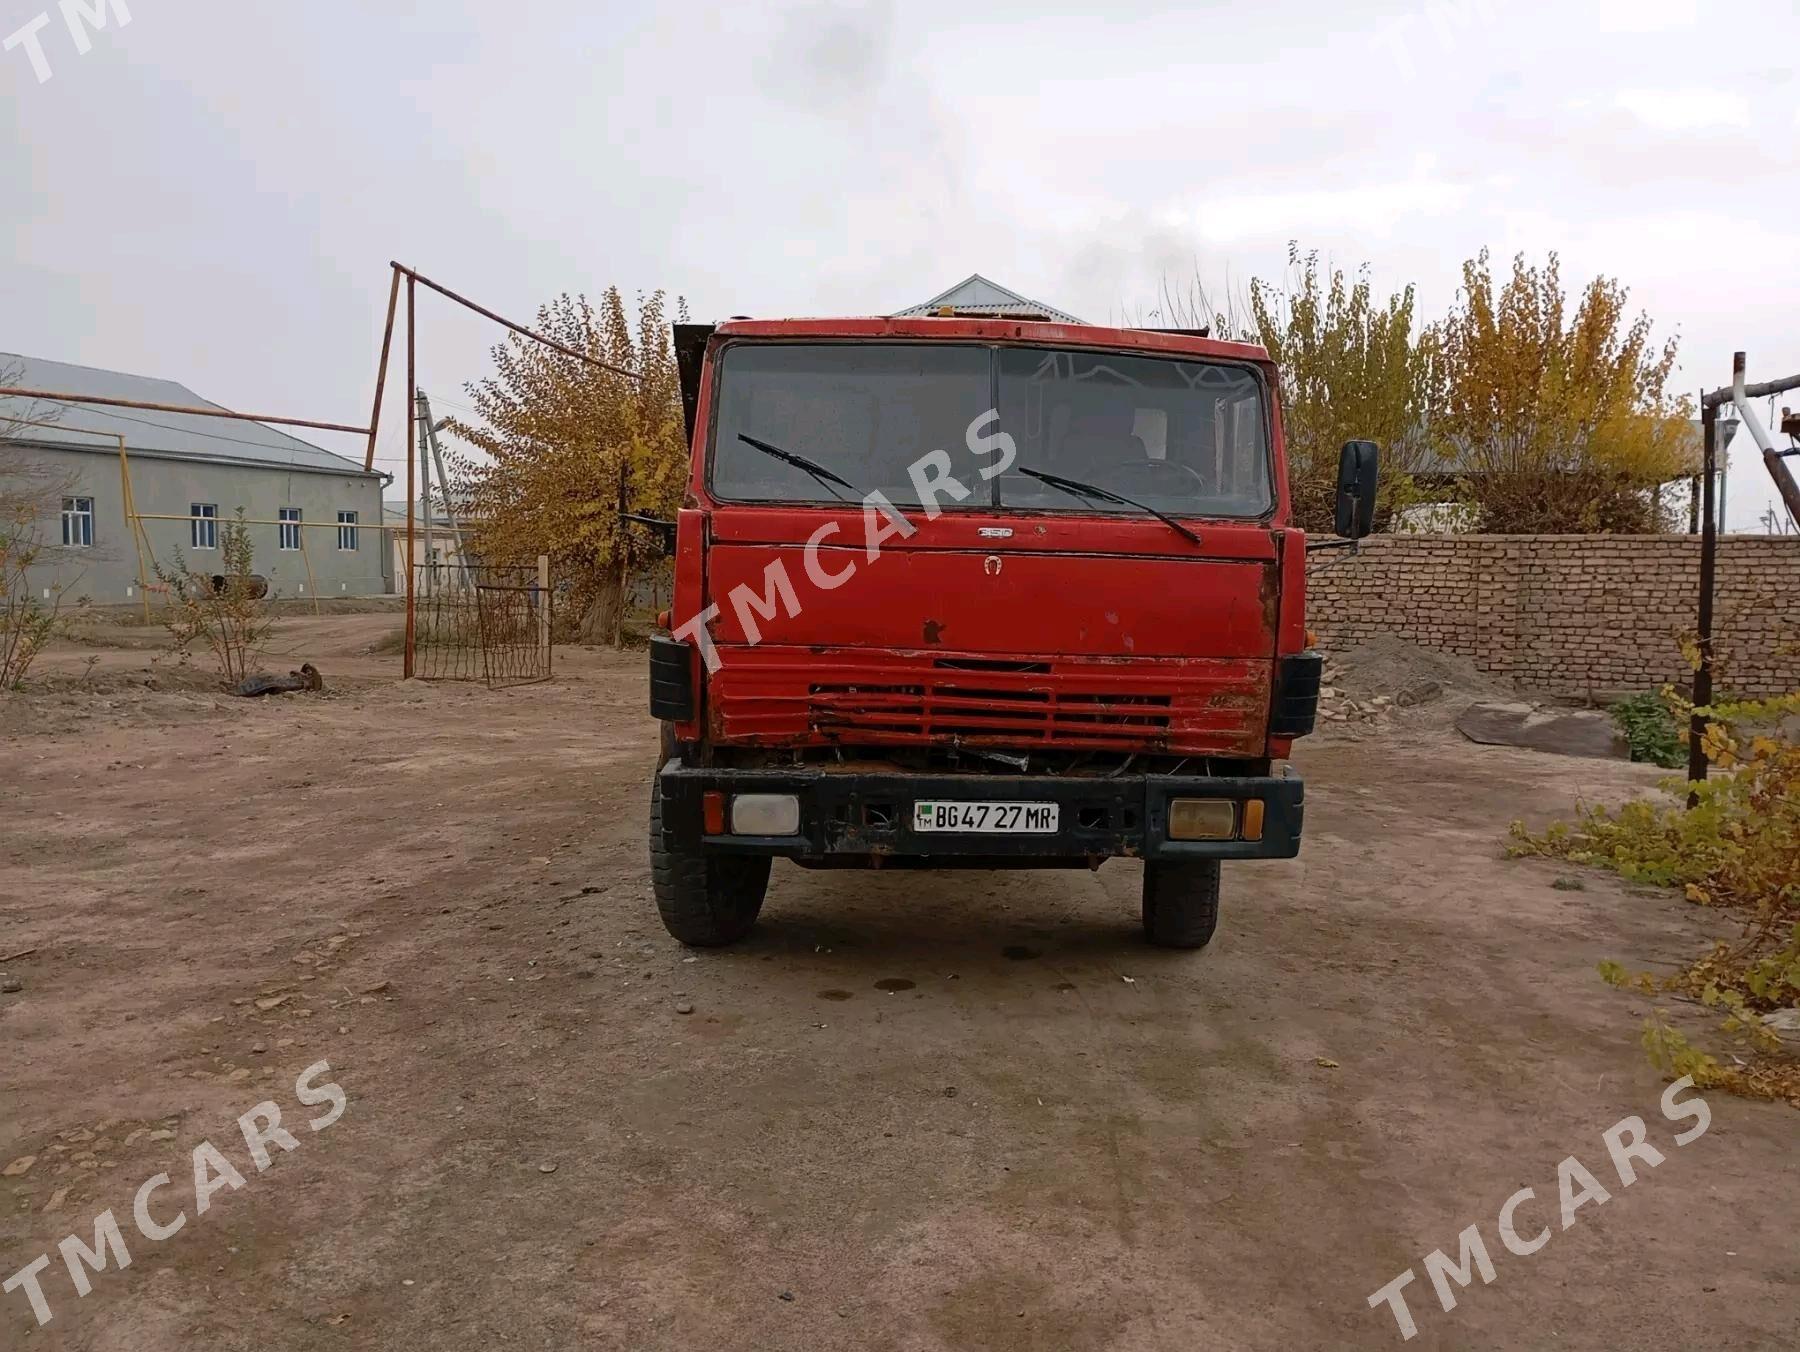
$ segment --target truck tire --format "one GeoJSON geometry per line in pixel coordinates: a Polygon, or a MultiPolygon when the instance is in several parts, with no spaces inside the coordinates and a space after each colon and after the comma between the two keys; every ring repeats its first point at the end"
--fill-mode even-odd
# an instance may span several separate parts
{"type": "Polygon", "coordinates": [[[662,922],[670,935],[689,947],[717,947],[732,944],[745,936],[754,926],[765,897],[772,864],[769,856],[720,854],[680,849],[663,827],[663,807],[659,775],[652,779],[649,846],[653,892],[662,922]]]}
{"type": "Polygon", "coordinates": [[[1143,872],[1142,895],[1142,921],[1146,939],[1154,946],[1181,949],[1199,949],[1209,944],[1217,927],[1220,895],[1220,860],[1194,861],[1146,861],[1143,872]]]}

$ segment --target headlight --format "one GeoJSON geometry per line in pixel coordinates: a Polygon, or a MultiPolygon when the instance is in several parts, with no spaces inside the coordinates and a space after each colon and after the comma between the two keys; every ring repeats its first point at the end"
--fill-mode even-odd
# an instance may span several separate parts
{"type": "Polygon", "coordinates": [[[1230,839],[1234,833],[1236,821],[1236,805],[1231,799],[1193,799],[1177,798],[1169,802],[1169,836],[1175,840],[1209,840],[1230,839]]]}
{"type": "Polygon", "coordinates": [[[746,836],[785,836],[798,834],[800,820],[798,796],[782,794],[739,794],[733,796],[731,804],[731,834],[746,836]]]}

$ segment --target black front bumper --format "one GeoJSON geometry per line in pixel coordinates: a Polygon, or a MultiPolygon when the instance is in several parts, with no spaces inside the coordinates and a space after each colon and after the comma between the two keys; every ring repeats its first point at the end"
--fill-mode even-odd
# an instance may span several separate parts
{"type": "Polygon", "coordinates": [[[1104,778],[1023,775],[874,773],[842,769],[740,769],[687,766],[671,758],[659,772],[664,828],[675,847],[771,854],[824,863],[880,860],[937,867],[978,866],[1022,867],[1035,863],[1089,864],[1118,855],[1161,860],[1287,858],[1298,854],[1303,814],[1303,780],[1291,771],[1269,776],[1228,777],[1133,775],[1104,778]],[[1019,834],[916,832],[911,827],[914,801],[1051,802],[1059,805],[1059,829],[1053,834],[1019,834]],[[713,790],[734,793],[792,793],[800,800],[800,830],[793,836],[707,835],[703,825],[703,794],[713,790]],[[1177,841],[1168,837],[1168,804],[1173,798],[1260,799],[1265,807],[1260,840],[1177,841]]]}

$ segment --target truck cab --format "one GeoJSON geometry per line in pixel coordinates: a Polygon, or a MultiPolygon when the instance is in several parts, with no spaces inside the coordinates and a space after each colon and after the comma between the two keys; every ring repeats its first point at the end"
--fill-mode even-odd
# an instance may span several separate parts
{"type": "MultiPolygon", "coordinates": [[[[1291,524],[1275,370],[1262,348],[1191,333],[947,316],[678,325],[676,337],[692,472],[676,526],[673,603],[650,647],[651,711],[663,727],[649,821],[654,893],[665,926],[684,945],[731,944],[755,924],[777,855],[809,868],[1092,868],[1121,855],[1143,860],[1142,923],[1153,945],[1203,947],[1217,928],[1222,861],[1291,857],[1300,848],[1304,787],[1284,758],[1314,723],[1322,663],[1304,626],[1305,535],[1291,524]]],[[[1339,531],[1366,531],[1374,498],[1374,446],[1349,443],[1340,482],[1339,531]]]]}

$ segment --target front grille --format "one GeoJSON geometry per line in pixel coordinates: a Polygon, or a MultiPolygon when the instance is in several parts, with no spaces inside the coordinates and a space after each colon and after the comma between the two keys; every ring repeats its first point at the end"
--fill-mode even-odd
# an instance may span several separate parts
{"type": "Polygon", "coordinates": [[[715,735],[727,741],[772,744],[836,743],[872,746],[946,742],[1000,748],[1075,747],[1260,756],[1269,706],[1269,662],[1231,659],[1054,660],[1003,662],[948,656],[760,648],[722,649],[722,666],[709,683],[709,715],[715,735]]]}
{"type": "Polygon", "coordinates": [[[1168,732],[1171,697],[1062,688],[1049,681],[1034,689],[996,688],[985,681],[975,685],[948,675],[916,685],[864,685],[810,684],[807,711],[813,728],[832,734],[887,729],[925,738],[1006,736],[1015,743],[1058,743],[1070,737],[1127,737],[1133,740],[1168,732]]]}

